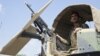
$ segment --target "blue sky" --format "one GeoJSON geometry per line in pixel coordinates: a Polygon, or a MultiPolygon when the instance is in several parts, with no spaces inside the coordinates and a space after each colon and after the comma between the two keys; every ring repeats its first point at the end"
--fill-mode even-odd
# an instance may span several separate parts
{"type": "MultiPolygon", "coordinates": [[[[29,10],[25,5],[25,3],[24,5],[25,1],[27,1],[30,5],[31,3],[31,6],[36,13],[48,0],[6,0],[0,0],[0,48],[2,48],[5,44],[6,46],[6,43],[10,41],[16,33],[17,32],[19,32],[21,28],[25,25],[27,21],[31,19],[30,16],[31,16],[31,12],[29,10]],[[2,25],[1,23],[2,21],[2,25]]],[[[92,5],[97,8],[100,9],[100,0],[54,0],[48,8],[40,15],[47,24],[48,24],[49,28],[53,27],[52,26],[53,21],[60,12],[66,7],[73,4],[82,4],[80,3],[84,4],[88,4],[92,5]]],[[[41,42],[38,40],[33,39],[18,53],[21,54],[26,54],[28,56],[34,56],[39,53],[41,49],[40,50],[41,42]]]]}

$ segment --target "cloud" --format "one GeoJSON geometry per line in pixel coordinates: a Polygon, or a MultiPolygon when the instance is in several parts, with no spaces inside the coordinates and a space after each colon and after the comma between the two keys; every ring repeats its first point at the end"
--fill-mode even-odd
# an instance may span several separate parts
{"type": "Polygon", "coordinates": [[[0,13],[2,10],[2,5],[0,3],[0,13]]]}

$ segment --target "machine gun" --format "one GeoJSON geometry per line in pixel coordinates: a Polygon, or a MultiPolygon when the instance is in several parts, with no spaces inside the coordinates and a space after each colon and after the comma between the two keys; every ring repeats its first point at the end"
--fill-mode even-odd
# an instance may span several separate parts
{"type": "MultiPolygon", "coordinates": [[[[41,18],[42,17],[38,17],[33,23],[36,28],[38,33],[40,33],[38,34],[42,36],[41,37],[42,41],[41,39],[42,45],[42,49],[41,53],[42,51],[41,55],[44,56],[44,54],[48,56],[52,51],[53,49],[54,51],[53,47],[49,47],[51,46],[54,46],[54,48],[56,44],[53,43],[56,43],[52,40],[56,40],[53,38],[56,36],[53,32],[53,31],[49,29],[47,25],[41,18]],[[51,48],[51,49],[50,50],[50,48],[51,48]]],[[[27,4],[26,5],[32,13],[33,16],[34,12],[31,7],[27,4]]],[[[31,17],[32,17],[32,16],[31,15],[31,17]]]]}
{"type": "MultiPolygon", "coordinates": [[[[35,27],[37,27],[37,32],[38,30],[39,34],[45,33],[49,35],[51,37],[53,34],[50,29],[49,29],[47,25],[41,18],[42,17],[38,17],[33,23],[34,23],[35,27]]],[[[33,16],[34,12],[30,6],[29,4],[25,3],[26,5],[32,13],[33,16]]],[[[31,15],[31,17],[32,17],[32,16],[31,15]]]]}

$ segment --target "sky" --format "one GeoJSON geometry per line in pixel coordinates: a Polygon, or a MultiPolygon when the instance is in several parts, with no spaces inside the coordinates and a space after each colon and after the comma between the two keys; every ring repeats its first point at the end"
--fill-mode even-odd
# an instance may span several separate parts
{"type": "Polygon", "coordinates": [[[2,5],[0,3],[0,13],[2,10],[2,5]]]}
{"type": "MultiPolygon", "coordinates": [[[[30,16],[31,18],[31,13],[27,7],[26,8],[25,1],[30,4],[34,11],[36,12],[46,3],[47,3],[48,0],[0,0],[0,49],[2,49],[5,44],[6,46],[7,42],[9,42],[13,37],[11,36],[16,36],[14,35],[21,30],[19,29],[23,29],[22,28],[27,22],[27,21],[31,19],[30,16]]],[[[49,28],[52,28],[52,25],[54,20],[61,11],[65,8],[70,5],[77,4],[89,4],[99,9],[100,9],[100,5],[99,7],[100,3],[99,4],[100,0],[54,0],[44,12],[40,15],[42,19],[46,22],[49,28]]],[[[26,45],[25,46],[18,54],[25,54],[27,56],[37,56],[38,53],[40,53],[41,47],[41,43],[40,41],[35,39],[31,39],[31,41],[26,45]]]]}

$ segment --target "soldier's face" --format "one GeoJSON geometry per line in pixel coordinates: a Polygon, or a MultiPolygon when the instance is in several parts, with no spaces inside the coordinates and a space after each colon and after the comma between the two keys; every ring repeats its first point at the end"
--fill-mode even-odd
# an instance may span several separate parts
{"type": "Polygon", "coordinates": [[[72,14],[71,16],[71,20],[69,20],[73,23],[76,23],[77,22],[79,17],[78,16],[77,14],[72,14]]]}

